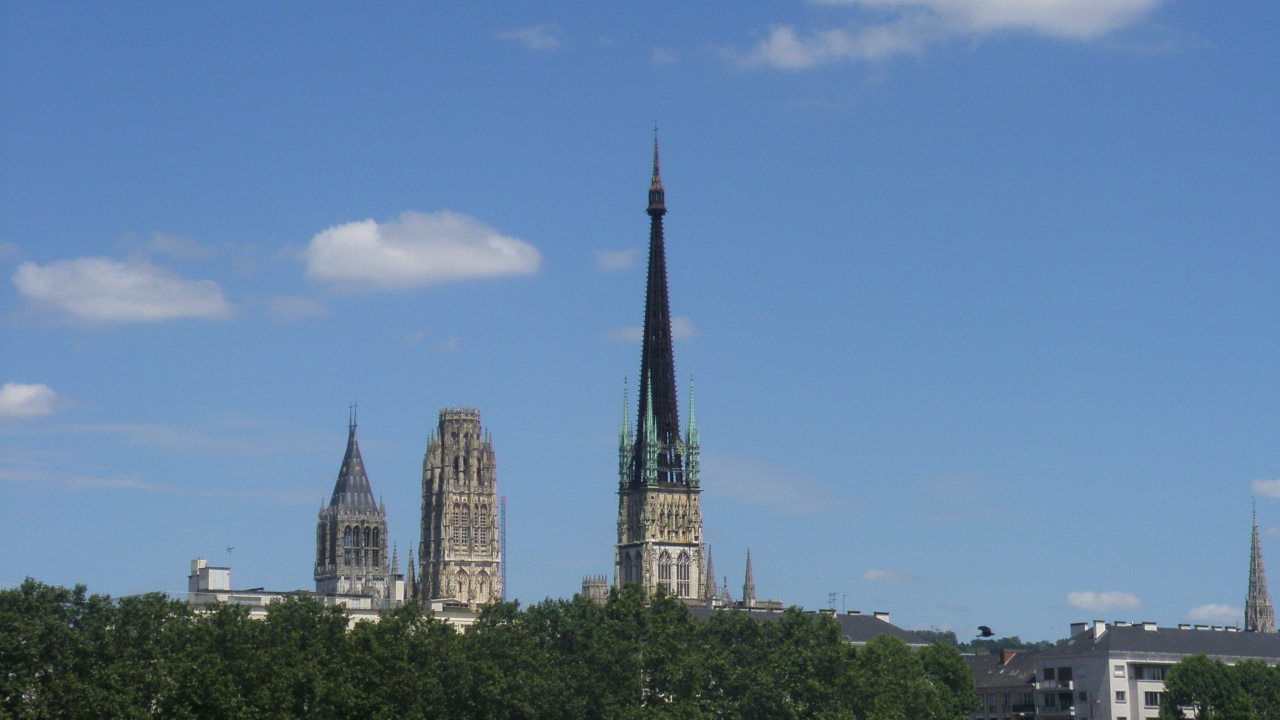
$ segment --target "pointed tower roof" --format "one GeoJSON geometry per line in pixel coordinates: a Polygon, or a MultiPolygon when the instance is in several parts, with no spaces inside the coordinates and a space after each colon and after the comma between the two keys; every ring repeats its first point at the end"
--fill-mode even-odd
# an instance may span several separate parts
{"type": "Polygon", "coordinates": [[[1266,581],[1257,525],[1256,508],[1253,513],[1252,532],[1252,541],[1248,590],[1245,614],[1245,631],[1272,633],[1276,632],[1274,622],[1273,610],[1266,581]]]}
{"type": "Polygon", "coordinates": [[[365,510],[376,510],[377,507],[359,450],[356,431],[357,423],[353,412],[349,422],[349,435],[347,447],[342,464],[329,505],[330,508],[351,508],[365,510]]]}
{"type": "Polygon", "coordinates": [[[647,211],[651,218],[651,226],[643,335],[639,418],[638,426],[643,426],[651,402],[658,436],[647,440],[674,445],[680,440],[666,268],[662,218],[666,211],[658,159],[658,147],[655,127],[653,174],[649,191],[649,203],[647,211]]]}
{"type": "Polygon", "coordinates": [[[710,544],[708,544],[706,554],[706,566],[705,575],[706,579],[705,596],[709,601],[717,596],[718,590],[714,576],[714,569],[710,544]]]}
{"type": "Polygon", "coordinates": [[[747,552],[745,576],[743,595],[743,602],[746,607],[752,607],[755,602],[755,589],[750,552],[748,547],[747,552]]]}

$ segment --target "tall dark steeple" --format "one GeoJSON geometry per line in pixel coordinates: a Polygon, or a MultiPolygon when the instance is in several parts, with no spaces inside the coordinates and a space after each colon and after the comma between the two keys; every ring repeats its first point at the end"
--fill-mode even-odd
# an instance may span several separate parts
{"type": "Polygon", "coordinates": [[[1255,509],[1253,514],[1251,555],[1249,580],[1245,614],[1245,630],[1252,632],[1275,633],[1273,610],[1269,596],[1259,539],[1255,509]]]}
{"type": "Polygon", "coordinates": [[[748,547],[747,553],[742,606],[746,608],[751,608],[755,606],[755,592],[756,592],[753,575],[750,551],[748,547]]]}
{"type": "Polygon", "coordinates": [[[376,601],[391,601],[395,595],[394,576],[397,571],[388,555],[388,536],[385,509],[374,498],[358,445],[354,407],[350,410],[348,444],[328,507],[321,507],[317,524],[316,559],[314,574],[317,593],[325,595],[359,594],[372,596],[376,601]]]}
{"type": "Polygon", "coordinates": [[[651,219],[639,398],[638,431],[641,440],[656,441],[660,446],[658,456],[658,480],[668,482],[683,482],[683,477],[670,471],[680,469],[680,454],[677,445],[680,438],[663,230],[663,217],[666,213],[664,192],[660,174],[658,143],[655,130],[653,166],[647,211],[651,219]],[[656,437],[646,438],[647,428],[646,415],[651,412],[656,437]]]}
{"type": "Polygon", "coordinates": [[[682,439],[679,426],[662,220],[666,212],[655,129],[653,170],[646,209],[651,221],[637,424],[634,436],[627,420],[625,388],[622,425],[619,430],[619,509],[614,582],[641,584],[649,593],[661,591],[689,601],[706,600],[709,587],[714,592],[714,581],[708,582],[701,533],[702,528],[698,464],[699,442],[690,402],[689,434],[682,439]]]}

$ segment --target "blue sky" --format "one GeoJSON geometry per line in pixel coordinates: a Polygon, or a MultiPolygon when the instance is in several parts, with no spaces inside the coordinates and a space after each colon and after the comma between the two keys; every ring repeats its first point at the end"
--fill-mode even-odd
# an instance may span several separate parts
{"type": "Polygon", "coordinates": [[[494,437],[501,493],[508,497],[509,594],[525,601],[573,594],[583,574],[611,572],[616,506],[616,435],[623,379],[637,373],[647,227],[645,207],[653,117],[661,124],[672,313],[680,318],[676,373],[694,378],[704,457],[704,534],[736,595],[749,546],[760,595],[811,607],[891,611],[896,624],[1056,639],[1085,618],[1230,623],[1240,618],[1247,581],[1250,501],[1255,498],[1267,556],[1280,559],[1280,332],[1274,317],[1280,302],[1280,7],[1250,0],[1226,8],[1190,0],[784,0],[736,3],[732,12],[671,1],[636,5],[491,3],[322,5],[0,4],[0,533],[0,584],[35,578],[114,594],[183,589],[189,559],[231,560],[237,587],[310,588],[316,509],[332,488],[344,449],[348,403],[359,402],[362,453],[403,558],[416,541],[422,452],[440,407],[477,406],[494,437]]]}

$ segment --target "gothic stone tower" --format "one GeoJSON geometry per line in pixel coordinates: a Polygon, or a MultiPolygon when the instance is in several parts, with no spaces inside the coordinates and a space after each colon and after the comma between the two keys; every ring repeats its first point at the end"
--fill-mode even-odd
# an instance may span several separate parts
{"type": "Polygon", "coordinates": [[[368,595],[378,599],[392,599],[394,585],[387,550],[387,525],[385,508],[375,502],[358,446],[354,415],[350,422],[347,448],[329,505],[321,508],[317,525],[315,580],[317,593],[329,595],[342,594],[368,595]]]}
{"type": "Polygon", "coordinates": [[[1273,612],[1266,581],[1259,539],[1255,509],[1253,519],[1249,582],[1245,614],[1245,630],[1252,632],[1275,633],[1273,612]]]}
{"type": "Polygon", "coordinates": [[[668,593],[689,600],[705,599],[705,591],[698,465],[698,439],[691,396],[688,433],[682,440],[679,430],[662,220],[666,211],[658,161],[658,144],[655,136],[653,170],[647,211],[651,221],[639,398],[638,424],[634,437],[627,421],[625,389],[622,427],[619,433],[619,490],[618,538],[615,556],[615,584],[638,583],[651,593],[661,587],[668,593]]]}
{"type": "Polygon", "coordinates": [[[495,459],[490,436],[482,429],[478,409],[446,409],[440,411],[438,427],[429,440],[423,463],[421,536],[417,593],[423,599],[450,598],[477,606],[502,598],[500,565],[501,551],[498,534],[495,459]]]}

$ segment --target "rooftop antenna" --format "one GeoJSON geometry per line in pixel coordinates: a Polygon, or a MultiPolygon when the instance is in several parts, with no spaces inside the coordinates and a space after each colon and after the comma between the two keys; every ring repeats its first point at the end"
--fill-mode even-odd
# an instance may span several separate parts
{"type": "Polygon", "coordinates": [[[502,495],[500,503],[500,534],[499,553],[501,588],[500,599],[505,601],[507,596],[507,563],[505,558],[507,517],[507,497],[502,495]]]}
{"type": "Polygon", "coordinates": [[[838,594],[838,593],[833,591],[828,593],[828,607],[834,609],[835,605],[835,600],[838,594]]]}
{"type": "Polygon", "coordinates": [[[226,547],[226,552],[228,556],[228,567],[232,567],[232,551],[236,548],[233,546],[226,547]]]}

